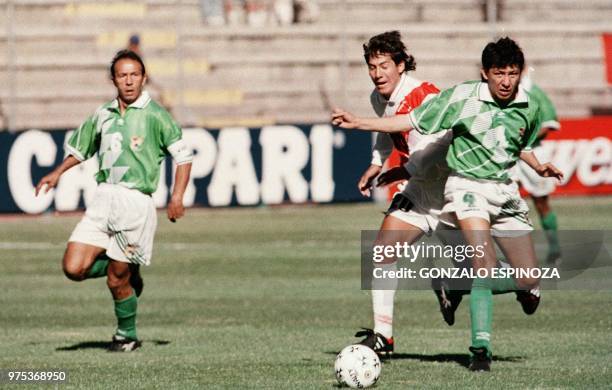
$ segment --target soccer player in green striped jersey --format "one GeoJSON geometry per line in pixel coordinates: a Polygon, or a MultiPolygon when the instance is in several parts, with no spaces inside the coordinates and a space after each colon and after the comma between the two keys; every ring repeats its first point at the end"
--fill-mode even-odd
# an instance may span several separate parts
{"type": "MultiPolygon", "coordinates": [[[[541,176],[562,178],[561,172],[550,163],[541,164],[533,154],[532,147],[537,138],[539,127],[539,106],[519,85],[524,59],[522,49],[511,39],[506,37],[487,44],[482,53],[481,81],[468,81],[443,91],[414,110],[409,115],[378,118],[359,118],[341,109],[336,109],[332,114],[332,123],[343,128],[392,133],[414,129],[424,134],[431,134],[451,129],[453,136],[446,159],[451,171],[444,190],[445,202],[443,213],[461,228],[468,243],[475,248],[485,248],[473,257],[473,266],[477,271],[482,269],[489,276],[497,265],[493,236],[512,268],[524,269],[537,267],[537,262],[530,233],[532,229],[526,204],[520,197],[517,184],[510,178],[510,170],[520,158],[541,176]]],[[[489,371],[491,362],[492,290],[503,291],[522,289],[519,299],[526,313],[533,313],[539,302],[538,279],[527,276],[519,278],[495,279],[487,276],[473,280],[470,303],[472,330],[472,362],[469,368],[474,371],[489,371]]]]}
{"type": "Polygon", "coordinates": [[[63,259],[63,271],[68,278],[75,281],[106,276],[108,286],[114,299],[115,313],[118,325],[110,347],[111,351],[123,352],[132,351],[141,345],[136,332],[136,315],[138,299],[144,287],[138,266],[150,264],[157,220],[155,208],[151,194],[156,190],[160,176],[160,165],[167,154],[171,154],[177,165],[174,188],[167,210],[167,216],[173,222],[184,215],[183,196],[190,177],[192,153],[183,143],[181,130],[165,109],[154,102],[143,88],[146,81],[145,67],[140,57],[132,51],[122,50],[114,57],[110,67],[111,78],[117,90],[117,98],[103,105],[76,130],[66,145],[67,157],[57,168],[41,179],[36,188],[36,194],[54,188],[65,171],[96,155],[99,161],[99,169],[96,176],[98,186],[92,201],[88,204],[86,213],[71,235],[63,259]]]}

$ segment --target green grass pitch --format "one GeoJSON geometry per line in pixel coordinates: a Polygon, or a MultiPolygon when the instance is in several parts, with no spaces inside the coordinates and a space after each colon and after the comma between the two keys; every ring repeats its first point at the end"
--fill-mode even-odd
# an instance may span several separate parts
{"type": "MultiPolygon", "coordinates": [[[[145,389],[221,388],[334,389],[333,362],[337,351],[357,340],[351,336],[361,326],[371,326],[370,293],[360,290],[360,230],[379,228],[384,206],[370,204],[236,209],[195,209],[174,225],[160,211],[153,265],[143,270],[145,289],[139,303],[138,330],[144,348],[129,354],[113,354],[105,351],[115,326],[110,294],[103,278],[76,283],[63,278],[60,263],[66,241],[79,216],[44,216],[32,218],[3,218],[0,224],[0,369],[68,369],[69,381],[58,388],[145,389]]],[[[491,374],[471,374],[466,368],[470,336],[467,298],[459,309],[456,324],[448,328],[439,314],[434,294],[429,291],[399,291],[396,297],[395,332],[397,357],[384,365],[377,389],[433,388],[440,389],[484,388],[509,389],[611,388],[612,379],[612,281],[608,291],[545,291],[540,308],[533,317],[524,316],[513,294],[495,297],[493,345],[496,358],[491,374]]],[[[552,200],[562,228],[612,229],[612,197],[552,200]]],[[[17,388],[2,382],[0,387],[17,388]]],[[[36,388],[27,384],[18,388],[36,388]]]]}

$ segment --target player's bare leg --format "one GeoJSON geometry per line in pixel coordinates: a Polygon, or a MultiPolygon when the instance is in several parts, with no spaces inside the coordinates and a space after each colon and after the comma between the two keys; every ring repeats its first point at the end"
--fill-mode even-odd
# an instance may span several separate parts
{"type": "MultiPolygon", "coordinates": [[[[496,237],[496,241],[511,267],[516,268],[534,268],[538,265],[531,234],[527,234],[517,237],[496,237]]],[[[539,282],[538,278],[524,277],[515,278],[517,290],[517,299],[521,304],[524,312],[529,315],[535,312],[539,304],[540,298],[539,282]]]]}
{"type": "Polygon", "coordinates": [[[133,291],[129,283],[130,273],[129,263],[111,260],[108,270],[108,274],[107,285],[112,295],[115,300],[122,300],[132,295],[133,291]]]}
{"type": "Polygon", "coordinates": [[[138,348],[141,344],[137,337],[136,328],[137,297],[129,282],[131,273],[130,264],[118,261],[111,260],[108,269],[108,274],[107,285],[114,299],[115,309],[118,324],[116,333],[113,337],[113,341],[110,347],[111,351],[126,352],[138,348]]]}
{"type": "MultiPolygon", "coordinates": [[[[423,231],[419,228],[409,223],[403,221],[393,216],[389,215],[384,218],[376,241],[376,245],[393,245],[397,242],[406,242],[411,245],[423,235],[423,231]]],[[[386,258],[380,263],[388,263],[395,262],[396,258],[386,258]]]]}
{"type": "MultiPolygon", "coordinates": [[[[513,268],[532,268],[537,267],[537,259],[535,253],[531,233],[516,237],[496,237],[495,240],[499,246],[508,262],[513,268]]],[[[517,287],[523,289],[528,289],[536,287],[539,281],[537,278],[525,277],[518,278],[514,278],[517,284],[517,287]]]]}
{"type": "Polygon", "coordinates": [[[105,253],[105,249],[100,247],[95,246],[78,242],[69,242],[63,258],[62,265],[64,273],[68,278],[74,281],[81,281],[92,277],[105,276],[107,264],[100,264],[100,267],[94,267],[97,258],[105,253]],[[100,270],[94,269],[92,268],[100,268],[100,270]]]}
{"type": "Polygon", "coordinates": [[[542,216],[548,214],[551,210],[548,200],[548,196],[544,196],[540,197],[532,196],[533,201],[536,209],[539,215],[542,216]]]}
{"type": "MultiPolygon", "coordinates": [[[[397,279],[386,279],[382,282],[382,286],[374,280],[372,286],[372,300],[374,324],[374,330],[366,329],[355,334],[359,337],[365,336],[361,343],[370,347],[380,354],[389,354],[393,352],[393,319],[394,299],[397,286],[397,279]]],[[[393,216],[387,215],[383,220],[381,227],[374,245],[390,245],[394,246],[397,242],[411,244],[420,238],[423,234],[422,230],[393,216]]],[[[383,270],[395,271],[397,268],[396,257],[386,258],[373,266],[383,268],[383,270]]]]}

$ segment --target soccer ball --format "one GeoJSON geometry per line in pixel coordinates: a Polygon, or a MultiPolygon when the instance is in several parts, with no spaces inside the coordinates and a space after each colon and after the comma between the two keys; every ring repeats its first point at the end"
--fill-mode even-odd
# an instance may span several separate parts
{"type": "Polygon", "coordinates": [[[341,385],[346,385],[352,388],[366,388],[376,383],[379,377],[381,370],[381,363],[379,358],[375,352],[369,347],[358,344],[354,344],[346,347],[337,355],[334,366],[336,378],[341,385]]]}

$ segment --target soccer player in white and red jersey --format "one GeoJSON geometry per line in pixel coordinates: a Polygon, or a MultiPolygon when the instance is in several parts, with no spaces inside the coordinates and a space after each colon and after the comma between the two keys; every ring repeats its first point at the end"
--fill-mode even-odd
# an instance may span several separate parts
{"type": "MultiPolygon", "coordinates": [[[[431,234],[437,227],[439,214],[444,202],[443,196],[444,184],[448,175],[448,168],[444,161],[450,138],[443,134],[425,135],[411,131],[391,134],[377,133],[373,150],[371,164],[363,174],[358,184],[360,192],[365,196],[369,196],[374,179],[379,176],[377,185],[385,185],[398,181],[410,180],[395,196],[383,220],[377,239],[377,244],[386,245],[401,242],[413,243],[424,234],[431,234]],[[399,152],[402,167],[391,169],[381,175],[383,165],[394,148],[399,152]]],[[[409,71],[415,70],[415,59],[409,55],[398,31],[391,31],[374,36],[364,46],[364,58],[368,66],[369,75],[375,87],[371,95],[371,102],[374,110],[379,117],[409,114],[416,107],[440,91],[431,83],[418,80],[408,75],[409,71]]],[[[397,284],[386,280],[382,285],[372,284],[372,295],[374,328],[357,332],[356,337],[366,336],[361,342],[381,355],[393,353],[394,343],[392,330],[394,299],[397,284]]],[[[390,270],[397,269],[396,258],[387,258],[375,266],[390,270]]]]}

